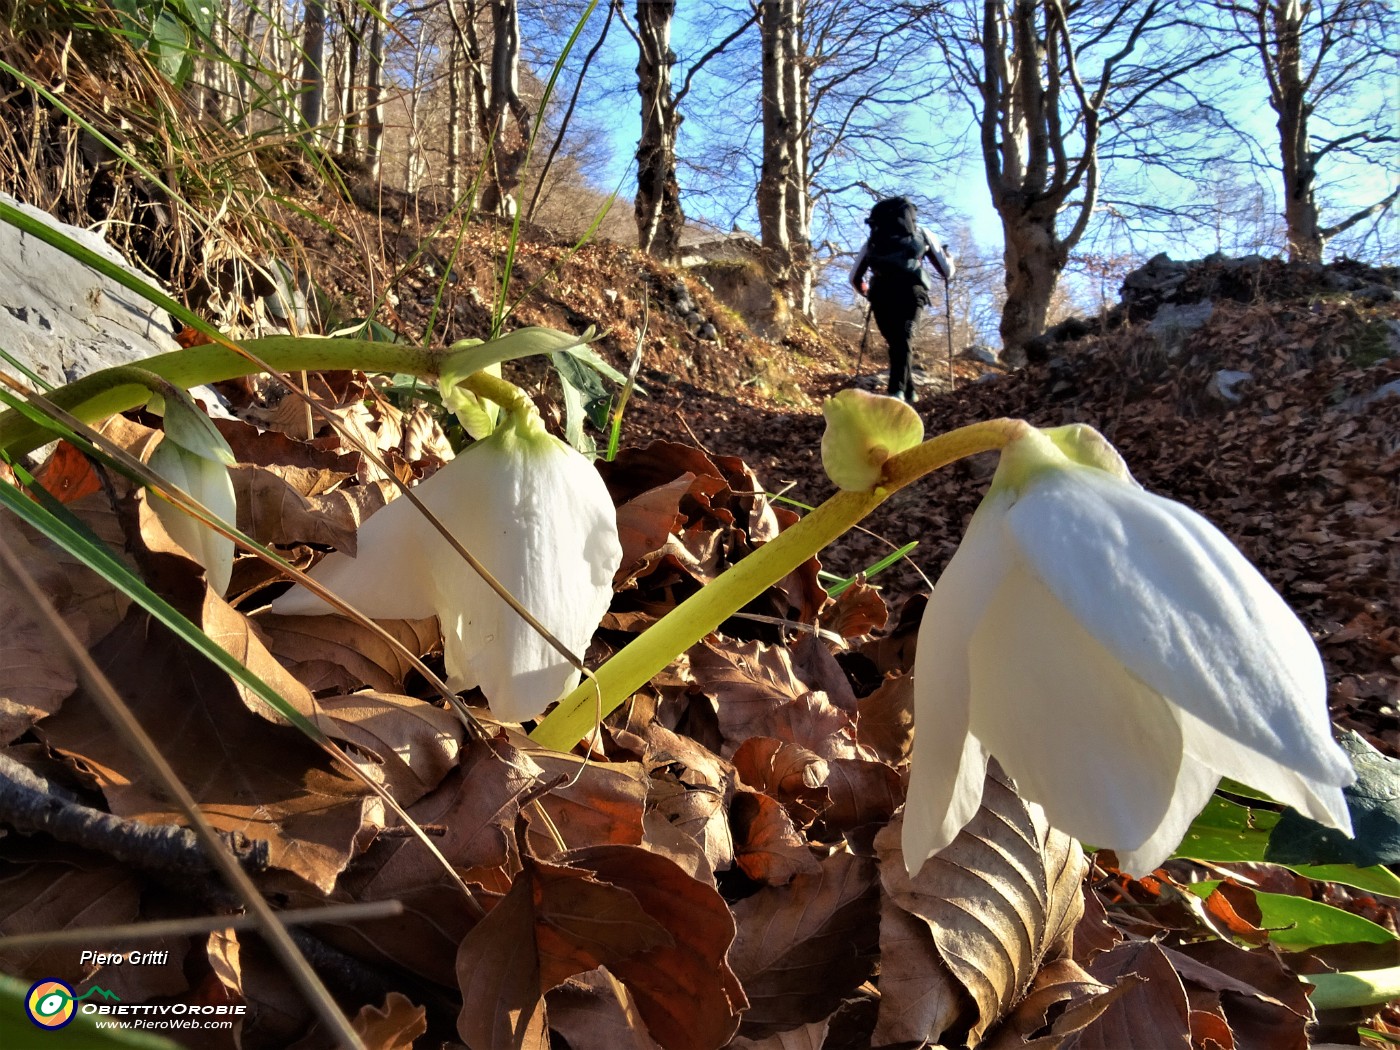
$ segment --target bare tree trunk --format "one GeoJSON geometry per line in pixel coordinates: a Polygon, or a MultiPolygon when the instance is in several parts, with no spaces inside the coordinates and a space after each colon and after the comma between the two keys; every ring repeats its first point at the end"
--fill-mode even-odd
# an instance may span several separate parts
{"type": "Polygon", "coordinates": [[[1268,78],[1270,103],[1276,114],[1280,141],[1286,233],[1290,259],[1318,263],[1322,258],[1323,239],[1314,192],[1316,172],[1308,137],[1308,109],[1302,67],[1302,11],[1298,0],[1260,1],[1255,8],[1258,35],[1257,46],[1268,78]]]}
{"type": "Polygon", "coordinates": [[[463,111],[463,48],[455,33],[449,41],[447,59],[448,107],[446,137],[446,180],[449,199],[454,204],[462,193],[463,185],[462,175],[463,111]]]}
{"type": "Polygon", "coordinates": [[[1081,237],[1097,201],[1099,110],[1108,79],[1106,75],[1094,96],[1087,94],[1074,67],[1072,46],[1061,0],[985,0],[983,12],[981,145],[987,182],[1004,230],[1007,298],[1000,325],[1003,347],[1013,354],[1044,330],[1052,296],[1071,249],[1081,237]],[[1075,99],[1074,111],[1084,141],[1076,161],[1067,156],[1061,107],[1067,95],[1075,99]],[[1072,192],[1081,194],[1070,230],[1062,236],[1056,221],[1072,192]]]}
{"type": "Polygon", "coordinates": [[[306,129],[315,129],[321,124],[324,98],[324,56],[326,21],[326,9],[323,0],[305,0],[305,21],[302,37],[301,89],[299,109],[303,125],[306,129]]]}
{"type": "Polygon", "coordinates": [[[670,46],[671,27],[676,5],[674,0],[638,0],[636,7],[638,49],[638,90],[641,97],[641,134],[636,155],[638,162],[638,188],[634,205],[639,248],[662,260],[671,260],[677,255],[683,219],[676,173],[676,140],[680,122],[670,72],[677,58],[670,46]]]}
{"type": "Polygon", "coordinates": [[[361,91],[358,84],[361,71],[362,33],[365,27],[358,16],[359,8],[343,1],[338,7],[344,29],[345,43],[340,76],[340,99],[341,121],[337,146],[341,153],[348,157],[358,157],[360,153],[364,117],[358,108],[361,91]]]}
{"type": "Polygon", "coordinates": [[[378,179],[381,173],[382,150],[385,122],[383,70],[384,54],[384,21],[388,13],[388,0],[376,0],[376,17],[370,18],[367,48],[366,113],[367,136],[366,141],[366,158],[371,178],[378,179]]]}
{"type": "MultiPolygon", "coordinates": [[[[482,155],[487,93],[485,70],[476,25],[479,13],[478,0],[464,0],[460,8],[457,0],[445,0],[458,47],[459,68],[460,138],[456,196],[464,187],[462,177],[464,169],[480,162],[482,155]]],[[[470,185],[476,186],[474,173],[470,185]]]]}
{"type": "Polygon", "coordinates": [[[503,216],[512,215],[517,205],[514,196],[528,149],[530,114],[519,94],[520,37],[517,0],[490,0],[493,34],[489,101],[485,110],[483,136],[491,153],[482,197],[482,207],[503,216]]]}
{"type": "Polygon", "coordinates": [[[799,65],[799,31],[802,0],[763,0],[760,17],[762,106],[761,111],[763,137],[761,170],[757,193],[761,243],[770,281],[790,306],[802,309],[801,245],[794,245],[792,217],[802,206],[791,197],[799,191],[803,175],[801,86],[804,82],[799,65]]]}

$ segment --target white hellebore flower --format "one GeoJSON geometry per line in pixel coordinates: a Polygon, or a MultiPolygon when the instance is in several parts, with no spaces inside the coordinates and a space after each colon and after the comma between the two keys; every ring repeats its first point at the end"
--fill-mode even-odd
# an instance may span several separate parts
{"type": "MultiPolygon", "coordinates": [[[[601,477],[587,459],[548,433],[532,410],[512,413],[490,437],[477,442],[414,489],[425,505],[513,596],[571,651],[582,656],[612,597],[612,580],[622,558],[614,507],[601,477]]],[[[578,672],[512,609],[477,574],[408,500],[399,498],[369,518],[359,530],[356,558],[335,552],[315,567],[312,577],[365,614],[377,619],[438,617],[443,632],[448,685],[456,691],[480,685],[496,717],[515,722],[534,716],[578,682],[578,672]]],[[[273,612],[289,614],[329,614],[332,608],[300,587],[273,602],[273,612]]]]}
{"type": "MultiPolygon", "coordinates": [[[[230,446],[206,415],[189,402],[181,391],[172,391],[163,400],[165,434],[146,461],[150,469],[194,499],[225,524],[234,525],[237,517],[237,501],[229,469],[236,462],[230,446]]],[[[151,505],[170,538],[204,568],[210,588],[222,597],[230,584],[235,542],[163,499],[154,499],[151,505]]]]}
{"type": "Polygon", "coordinates": [[[903,831],[903,855],[911,872],[950,843],[979,807],[988,757],[995,757],[1026,799],[1041,804],[1053,826],[1088,843],[1115,850],[1125,871],[1146,874],[1170,855],[1223,776],[1247,783],[1315,820],[1352,834],[1342,788],[1355,780],[1352,767],[1330,734],[1323,666],[1312,638],[1281,598],[1225,537],[1198,513],[1140,488],[1108,441],[1086,426],[1041,432],[1031,428],[1003,449],[998,471],[959,548],[934,589],[920,629],[914,675],[916,732],[903,831]]]}

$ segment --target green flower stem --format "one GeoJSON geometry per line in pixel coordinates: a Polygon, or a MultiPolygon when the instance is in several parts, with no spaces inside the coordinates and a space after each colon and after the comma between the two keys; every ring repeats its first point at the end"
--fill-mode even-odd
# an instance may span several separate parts
{"type": "MultiPolygon", "coordinates": [[[[359,369],[372,372],[401,373],[435,379],[445,353],[411,345],[344,339],[273,336],[245,341],[240,346],[252,356],[281,372],[329,369],[359,369]]],[[[49,398],[84,422],[93,423],[145,403],[150,391],[125,365],[100,371],[49,393],[49,398]]],[[[253,374],[262,370],[259,364],[237,352],[217,345],[205,345],[166,353],[141,361],[138,368],[186,388],[253,374]]],[[[50,440],[43,428],[11,409],[0,414],[0,450],[18,456],[50,440]]]]}
{"type": "Polygon", "coordinates": [[[494,402],[513,415],[523,413],[527,415],[538,415],[534,403],[524,391],[510,382],[484,371],[473,373],[458,384],[481,397],[494,402]]]}
{"type": "Polygon", "coordinates": [[[1309,999],[1316,1011],[1360,1007],[1385,1003],[1400,998],[1400,966],[1374,970],[1303,975],[1300,980],[1314,987],[1309,999]]]}
{"type": "Polygon", "coordinates": [[[886,461],[882,483],[869,491],[840,491],[798,522],[710,582],[663,617],[597,669],[593,677],[582,682],[529,734],[539,745],[567,751],[591,731],[598,717],[609,714],[679,655],[719,627],[722,622],[837,539],[900,488],[938,468],[978,452],[999,449],[1029,425],[1019,420],[1000,419],[970,425],[939,436],[886,461]]]}

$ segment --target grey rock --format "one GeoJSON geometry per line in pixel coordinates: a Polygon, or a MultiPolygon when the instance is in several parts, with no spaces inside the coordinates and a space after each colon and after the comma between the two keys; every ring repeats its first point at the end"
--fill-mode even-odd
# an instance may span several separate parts
{"type": "Polygon", "coordinates": [[[709,341],[718,341],[718,332],[716,328],[712,323],[706,322],[701,325],[696,333],[697,337],[702,340],[709,341]]]}
{"type": "Polygon", "coordinates": [[[1390,397],[1400,397],[1400,378],[1388,382],[1370,393],[1356,396],[1343,401],[1338,407],[1345,411],[1354,412],[1361,412],[1378,402],[1390,397]]]}
{"type": "Polygon", "coordinates": [[[701,326],[705,324],[706,320],[703,315],[696,311],[690,311],[684,317],[684,322],[691,331],[696,331],[701,326]]]}
{"type": "Polygon", "coordinates": [[[1209,300],[1187,305],[1164,304],[1159,307],[1147,329],[1161,349],[1173,356],[1180,351],[1187,334],[1203,326],[1213,314],[1214,306],[1209,300]]]}
{"type": "Polygon", "coordinates": [[[988,365],[996,365],[1000,363],[1000,358],[996,350],[983,344],[975,344],[964,349],[962,356],[977,362],[988,365]]]}
{"type": "Polygon", "coordinates": [[[1376,304],[1384,304],[1400,299],[1400,295],[1396,291],[1378,283],[1371,283],[1359,288],[1353,293],[1353,297],[1359,301],[1376,304]]]}
{"type": "Polygon", "coordinates": [[[1254,377],[1250,372],[1224,369],[1216,372],[1207,385],[1207,394],[1229,403],[1237,403],[1242,399],[1240,388],[1253,383],[1254,377]]]}
{"type": "MultiPolygon", "coordinates": [[[[0,223],[0,347],[48,382],[58,386],[105,368],[130,363],[178,349],[170,314],[120,284],[80,264],[58,250],[6,223],[0,223]]],[[[0,199],[66,235],[155,287],[97,233],[57,222],[46,214],[0,193],[0,199]]],[[[11,370],[2,359],[0,369],[11,370]]]]}

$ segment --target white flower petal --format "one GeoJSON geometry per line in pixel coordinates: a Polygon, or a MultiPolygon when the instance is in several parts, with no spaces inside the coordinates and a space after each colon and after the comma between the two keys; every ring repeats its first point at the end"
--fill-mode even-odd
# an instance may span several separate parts
{"type": "Polygon", "coordinates": [[[914,670],[915,724],[909,788],[903,828],[902,849],[908,870],[915,873],[924,860],[948,845],[979,808],[988,756],[968,731],[971,699],[968,654],[970,636],[1009,560],[1005,547],[1002,521],[1010,493],[985,500],[972,519],[963,541],[936,584],[920,625],[914,670]]]}
{"type": "Polygon", "coordinates": [[[1325,680],[1316,648],[1307,631],[1279,596],[1219,530],[1191,510],[1090,468],[1076,468],[1037,476],[1007,517],[1030,568],[1071,612],[1135,676],[1223,734],[1259,754],[1297,769],[1309,780],[1337,786],[1350,782],[1353,774],[1341,750],[1332,742],[1325,701],[1325,680]]]}
{"type": "MultiPolygon", "coordinates": [[[[471,550],[573,654],[582,656],[612,597],[612,578],[621,561],[615,512],[602,479],[586,460],[552,437],[548,446],[529,450],[515,469],[495,472],[495,490],[472,493],[477,530],[471,550]]],[[[451,635],[447,662],[453,688],[479,684],[497,716],[512,720],[531,717],[578,682],[578,671],[468,569],[469,575],[442,576],[441,606],[462,611],[451,635]]]]}
{"type": "MultiPolygon", "coordinates": [[[[1173,795],[1173,801],[1159,825],[1143,843],[1135,848],[1116,849],[1120,870],[1139,878],[1153,871],[1177,851],[1194,819],[1205,808],[1221,777],[1217,771],[1195,760],[1188,754],[1182,761],[1173,795]]],[[[1118,789],[1131,792],[1135,786],[1127,783],[1118,789]]]]}
{"type": "Polygon", "coordinates": [[[1216,777],[1226,776],[1264,792],[1277,801],[1291,806],[1311,819],[1343,831],[1349,835],[1353,833],[1350,814],[1341,786],[1315,781],[1297,770],[1256,752],[1185,710],[1180,710],[1188,755],[1215,771],[1216,777]]]}
{"type": "Polygon", "coordinates": [[[971,641],[972,704],[971,731],[1015,782],[1022,796],[1041,805],[1054,827],[1094,845],[1122,850],[1137,849],[1171,811],[1183,754],[1182,733],[1170,705],[1127,672],[1036,578],[1018,566],[1003,581],[971,641]]]}

